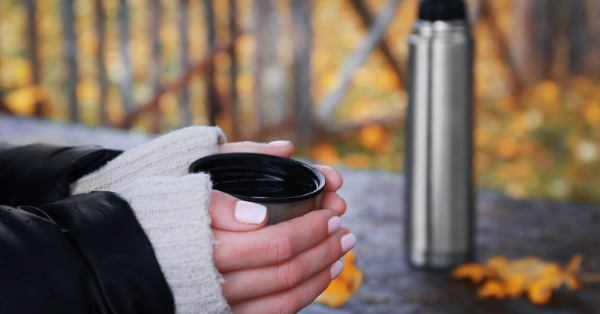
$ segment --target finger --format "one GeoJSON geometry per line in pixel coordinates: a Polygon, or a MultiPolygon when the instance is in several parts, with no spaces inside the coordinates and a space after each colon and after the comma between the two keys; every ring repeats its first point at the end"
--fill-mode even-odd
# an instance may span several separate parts
{"type": "MultiPolygon", "coordinates": [[[[281,292],[237,303],[231,305],[231,310],[234,314],[243,313],[278,314],[282,313],[287,314],[296,313],[314,301],[328,286],[332,279],[332,272],[329,268],[325,268],[315,275],[303,283],[291,289],[281,292]]],[[[331,266],[339,269],[340,262],[336,262],[337,266],[331,266]]]]}
{"type": "Polygon", "coordinates": [[[273,265],[285,262],[302,252],[320,243],[331,233],[339,228],[340,220],[334,211],[327,209],[323,209],[310,212],[303,216],[258,230],[244,233],[213,230],[213,237],[220,243],[215,249],[213,255],[216,268],[222,273],[228,271],[273,265]]]}
{"type": "Polygon", "coordinates": [[[288,158],[292,156],[295,150],[294,145],[289,141],[276,141],[268,143],[259,143],[253,142],[246,141],[242,142],[228,143],[219,146],[219,153],[239,153],[243,152],[248,153],[257,153],[278,156],[288,158]]]}
{"type": "Polygon", "coordinates": [[[250,231],[262,228],[266,223],[268,219],[268,215],[266,207],[262,205],[250,202],[242,201],[234,197],[219,191],[213,190],[211,193],[211,197],[208,210],[211,217],[211,228],[227,231],[250,231]]]}
{"type": "Polygon", "coordinates": [[[327,192],[334,192],[338,190],[343,184],[343,179],[341,175],[334,169],[328,166],[322,165],[313,165],[314,168],[318,170],[324,175],[326,179],[325,190],[327,192]]]}
{"type": "Polygon", "coordinates": [[[224,273],[222,278],[226,281],[222,286],[222,293],[229,303],[233,303],[286,290],[294,287],[304,282],[325,268],[331,268],[331,265],[341,258],[350,248],[349,246],[342,248],[341,238],[350,232],[346,228],[342,228],[329,236],[324,242],[300,254],[288,262],[277,265],[259,268],[248,269],[224,273]]]}
{"type": "Polygon", "coordinates": [[[346,202],[337,194],[333,192],[327,192],[323,193],[323,199],[321,207],[333,210],[338,216],[342,216],[345,212],[347,207],[346,202]]]}

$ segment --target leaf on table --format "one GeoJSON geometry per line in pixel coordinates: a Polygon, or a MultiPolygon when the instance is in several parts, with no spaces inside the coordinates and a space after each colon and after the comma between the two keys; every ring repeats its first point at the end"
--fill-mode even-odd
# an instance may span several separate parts
{"type": "Polygon", "coordinates": [[[460,266],[453,271],[451,276],[455,279],[469,279],[477,284],[483,282],[482,286],[478,290],[478,295],[483,298],[494,298],[501,299],[518,297],[526,293],[533,304],[545,304],[550,300],[553,290],[557,289],[564,285],[571,289],[576,290],[581,288],[578,274],[582,258],[582,254],[575,254],[569,264],[562,268],[556,264],[543,261],[535,257],[514,260],[510,260],[503,256],[496,256],[488,260],[485,264],[469,263],[460,266]]]}
{"type": "Polygon", "coordinates": [[[363,274],[355,265],[355,260],[353,251],[349,251],[346,255],[343,262],[345,266],[339,276],[332,281],[328,287],[315,301],[319,303],[323,303],[333,307],[339,307],[349,300],[353,294],[357,292],[362,282],[363,274]]]}

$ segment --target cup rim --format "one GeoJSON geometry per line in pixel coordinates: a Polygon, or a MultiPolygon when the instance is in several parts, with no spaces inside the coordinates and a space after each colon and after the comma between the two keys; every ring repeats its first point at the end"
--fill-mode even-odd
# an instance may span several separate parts
{"type": "Polygon", "coordinates": [[[224,153],[222,154],[218,154],[206,156],[195,161],[189,166],[188,171],[190,173],[197,173],[196,168],[202,163],[229,157],[230,158],[247,158],[270,159],[282,163],[286,163],[290,165],[302,167],[309,170],[318,179],[318,184],[316,189],[308,193],[300,195],[288,197],[273,197],[247,196],[224,192],[237,198],[242,200],[256,203],[273,204],[281,204],[298,202],[314,198],[323,192],[326,182],[324,175],[316,169],[302,162],[293,159],[270,155],[255,153],[224,153]]]}

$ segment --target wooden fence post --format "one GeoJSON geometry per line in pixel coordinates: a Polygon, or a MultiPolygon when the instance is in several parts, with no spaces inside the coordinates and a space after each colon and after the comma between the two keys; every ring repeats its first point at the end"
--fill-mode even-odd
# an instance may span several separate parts
{"type": "Polygon", "coordinates": [[[36,87],[35,91],[36,95],[34,114],[37,116],[41,116],[44,114],[41,101],[40,92],[41,82],[40,65],[38,53],[38,36],[36,15],[37,9],[36,0],[25,0],[24,3],[27,13],[27,38],[29,57],[29,61],[31,65],[32,85],[36,87]]]}
{"type": "Polygon", "coordinates": [[[64,39],[63,49],[67,67],[66,90],[69,118],[71,122],[78,122],[79,120],[77,93],[78,76],[77,57],[77,38],[74,25],[75,23],[75,18],[73,6],[75,0],[62,0],[62,15],[64,39]]]}
{"type": "Polygon", "coordinates": [[[102,125],[108,125],[109,121],[106,107],[108,96],[108,89],[109,85],[105,61],[105,50],[106,38],[105,34],[106,12],[102,0],[95,0],[96,26],[97,43],[96,58],[97,78],[100,89],[100,95],[98,111],[102,125]]]}
{"type": "MultiPolygon", "coordinates": [[[[238,104],[238,98],[236,82],[237,80],[237,69],[238,65],[236,52],[235,42],[230,52],[230,73],[231,95],[231,99],[233,107],[237,110],[238,104]]],[[[230,37],[232,40],[238,35],[237,16],[236,0],[229,0],[229,25],[230,37]]]]}
{"type": "MultiPolygon", "coordinates": [[[[178,22],[180,41],[179,57],[181,73],[186,73],[190,70],[189,51],[189,24],[188,20],[189,0],[178,0],[178,22]]],[[[179,95],[179,104],[183,126],[188,126],[193,124],[193,118],[190,109],[190,95],[188,86],[184,86],[179,95]]]]}
{"type": "Polygon", "coordinates": [[[295,124],[295,137],[298,144],[305,147],[310,147],[313,137],[311,87],[311,58],[310,58],[312,43],[311,12],[311,2],[304,0],[292,0],[291,5],[293,30],[292,31],[293,50],[294,60],[293,66],[294,86],[295,124]]]}
{"type": "Polygon", "coordinates": [[[264,128],[280,125],[288,112],[285,102],[285,98],[286,76],[279,62],[277,42],[280,25],[277,12],[275,0],[255,0],[253,4],[255,29],[256,46],[254,72],[254,89],[255,131],[256,140],[263,140],[261,134],[260,130],[264,128]]]}
{"type": "MultiPolygon", "coordinates": [[[[215,74],[214,65],[208,69],[206,77],[207,91],[207,101],[206,105],[209,125],[216,125],[216,117],[220,110],[219,99],[216,89],[215,74]]],[[[207,35],[208,51],[213,51],[216,47],[215,15],[212,0],[204,0],[205,19],[206,25],[207,35]]]]}
{"type": "Polygon", "coordinates": [[[118,23],[119,21],[119,48],[122,62],[120,72],[120,86],[122,106],[126,114],[133,112],[134,108],[132,93],[132,83],[133,79],[132,66],[128,48],[129,40],[130,13],[128,0],[119,0],[118,23]]]}
{"type": "MultiPolygon", "coordinates": [[[[151,47],[151,55],[149,76],[149,80],[153,96],[154,95],[160,93],[162,89],[161,78],[161,63],[162,49],[160,41],[161,11],[161,5],[160,0],[148,0],[150,18],[149,19],[149,35],[151,47]]],[[[160,106],[157,106],[155,110],[151,114],[151,126],[152,132],[157,134],[160,133],[161,126],[160,111],[160,106]]]]}

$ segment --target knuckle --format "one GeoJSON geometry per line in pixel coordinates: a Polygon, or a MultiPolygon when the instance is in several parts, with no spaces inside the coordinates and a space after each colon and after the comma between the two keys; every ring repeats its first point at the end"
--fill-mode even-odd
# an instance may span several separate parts
{"type": "Polygon", "coordinates": [[[284,289],[290,288],[300,283],[302,276],[302,267],[298,262],[292,261],[291,262],[285,263],[279,266],[277,270],[277,281],[280,287],[284,289]]]}
{"type": "Polygon", "coordinates": [[[276,303],[275,302],[274,307],[272,313],[281,314],[291,314],[296,313],[296,306],[298,302],[296,296],[292,294],[284,297],[276,303]]]}
{"type": "Polygon", "coordinates": [[[270,243],[268,251],[268,256],[273,259],[274,263],[282,263],[288,260],[292,257],[293,253],[292,243],[288,236],[284,235],[280,235],[273,238],[270,243]]]}

